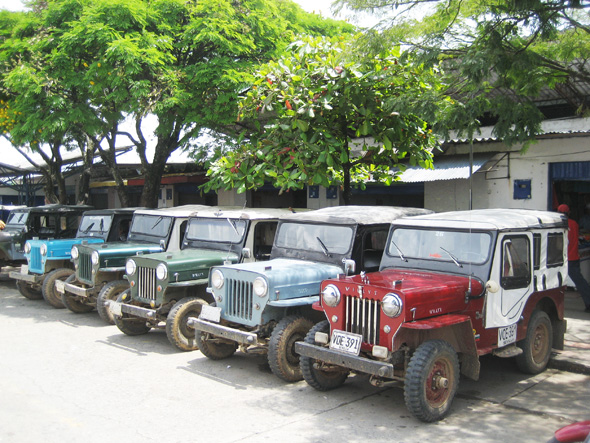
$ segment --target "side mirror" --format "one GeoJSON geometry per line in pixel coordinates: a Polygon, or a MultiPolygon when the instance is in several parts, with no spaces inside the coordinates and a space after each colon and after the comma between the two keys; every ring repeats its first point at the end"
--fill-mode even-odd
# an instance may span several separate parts
{"type": "Polygon", "coordinates": [[[166,243],[164,239],[161,239],[159,243],[160,246],[163,251],[167,250],[166,249],[166,243]]]}
{"type": "Polygon", "coordinates": [[[346,275],[349,275],[354,273],[356,268],[356,263],[354,260],[350,259],[342,259],[342,260],[344,267],[344,271],[346,275]]]}
{"type": "Polygon", "coordinates": [[[249,248],[243,248],[242,250],[242,254],[243,258],[251,259],[251,249],[249,248]]]}

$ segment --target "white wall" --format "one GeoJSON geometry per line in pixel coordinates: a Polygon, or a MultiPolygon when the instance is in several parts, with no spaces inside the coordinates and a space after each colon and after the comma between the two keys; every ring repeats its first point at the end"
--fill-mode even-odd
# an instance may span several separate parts
{"type": "MultiPolygon", "coordinates": [[[[519,152],[519,146],[511,149],[508,156],[498,163],[494,170],[486,173],[481,170],[473,175],[473,208],[515,208],[548,210],[548,204],[550,193],[549,172],[549,164],[555,162],[590,161],[590,137],[582,136],[566,138],[545,138],[530,146],[524,155],[519,152]],[[514,180],[531,180],[531,199],[514,199],[514,180]]],[[[425,207],[437,211],[463,210],[469,208],[469,179],[425,182],[425,207]]],[[[484,152],[507,151],[506,147],[499,143],[486,143],[484,144],[474,144],[474,152],[484,152]]],[[[467,154],[470,146],[463,144],[454,146],[446,154],[467,154]]]]}

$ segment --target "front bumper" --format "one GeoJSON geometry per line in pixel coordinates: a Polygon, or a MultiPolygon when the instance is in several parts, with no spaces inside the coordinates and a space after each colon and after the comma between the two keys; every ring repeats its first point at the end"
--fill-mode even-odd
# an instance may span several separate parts
{"type": "Polygon", "coordinates": [[[251,345],[258,343],[258,338],[257,334],[232,328],[214,323],[194,317],[190,317],[187,321],[188,326],[197,330],[212,334],[216,336],[236,342],[240,344],[251,345]]]}
{"type": "Polygon", "coordinates": [[[394,366],[390,363],[370,359],[363,357],[352,355],[311,344],[299,341],[295,343],[295,352],[302,356],[312,358],[330,364],[346,368],[356,371],[386,378],[394,378],[394,366]]]}
{"type": "Polygon", "coordinates": [[[12,271],[8,274],[10,278],[15,280],[24,281],[31,284],[40,284],[43,282],[45,275],[31,274],[26,274],[19,271],[12,271]]]}
{"type": "Polygon", "coordinates": [[[143,318],[147,320],[151,320],[156,319],[157,314],[155,310],[118,302],[111,300],[107,302],[109,309],[112,314],[118,316],[122,316],[122,314],[126,314],[135,317],[143,318]]]}
{"type": "Polygon", "coordinates": [[[94,287],[90,288],[82,288],[77,286],[73,284],[60,281],[56,281],[56,291],[63,294],[67,292],[81,297],[88,298],[98,294],[99,288],[94,287]]]}

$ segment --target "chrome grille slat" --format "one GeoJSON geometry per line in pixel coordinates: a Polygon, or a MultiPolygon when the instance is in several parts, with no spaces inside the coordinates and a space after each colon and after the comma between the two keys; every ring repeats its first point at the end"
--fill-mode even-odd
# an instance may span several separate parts
{"type": "Polygon", "coordinates": [[[227,281],[227,297],[226,304],[227,314],[232,317],[247,320],[252,320],[253,312],[253,286],[251,282],[231,279],[227,281]]]}
{"type": "Polygon", "coordinates": [[[138,276],[137,280],[138,290],[138,294],[139,298],[156,301],[156,272],[155,268],[138,267],[136,272],[138,276]]]}
{"type": "Polygon", "coordinates": [[[363,342],[375,345],[379,345],[380,315],[380,301],[377,300],[363,299],[357,296],[345,295],[345,316],[344,327],[347,332],[358,334],[363,337],[363,342]]]}
{"type": "Polygon", "coordinates": [[[78,264],[78,278],[84,280],[88,281],[92,281],[92,271],[91,254],[84,252],[80,251],[79,255],[78,264]]]}

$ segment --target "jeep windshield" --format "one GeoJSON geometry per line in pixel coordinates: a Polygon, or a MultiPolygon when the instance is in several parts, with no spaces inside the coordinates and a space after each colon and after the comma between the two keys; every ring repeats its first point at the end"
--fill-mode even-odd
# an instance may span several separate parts
{"type": "Polygon", "coordinates": [[[164,239],[168,238],[171,226],[173,222],[173,217],[169,216],[149,215],[135,215],[132,220],[132,223],[130,229],[130,235],[149,236],[164,239]]]}
{"type": "Polygon", "coordinates": [[[192,218],[189,222],[185,238],[194,241],[206,241],[222,243],[232,243],[234,244],[241,243],[247,228],[247,223],[245,220],[225,218],[217,218],[213,219],[201,218],[192,218]]]}
{"type": "Polygon", "coordinates": [[[441,261],[449,261],[458,266],[465,264],[483,264],[488,260],[493,236],[485,232],[476,232],[410,228],[396,228],[392,233],[388,246],[387,255],[394,257],[398,257],[405,261],[411,261],[411,259],[441,261]]]}
{"type": "Polygon", "coordinates": [[[78,237],[87,235],[89,236],[96,233],[103,234],[109,232],[111,225],[113,217],[108,215],[86,215],[82,217],[78,231],[78,237]]]}
{"type": "Polygon", "coordinates": [[[282,248],[308,251],[319,252],[327,256],[334,254],[342,255],[350,251],[354,233],[353,227],[349,226],[326,224],[296,223],[286,222],[281,224],[276,236],[275,241],[276,246],[282,248]]]}
{"type": "Polygon", "coordinates": [[[7,221],[6,224],[9,225],[19,225],[23,226],[25,225],[29,215],[29,212],[12,212],[9,216],[7,221]]]}

